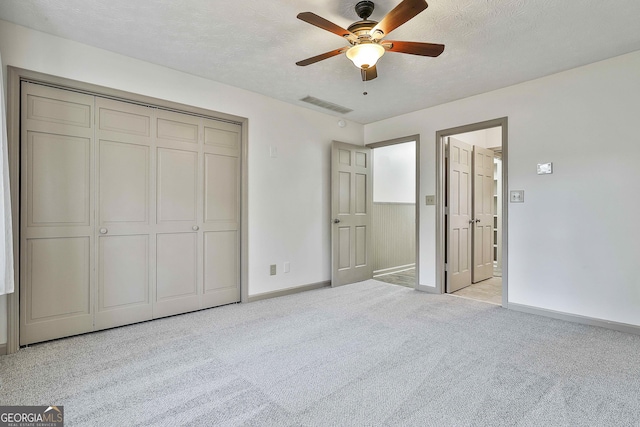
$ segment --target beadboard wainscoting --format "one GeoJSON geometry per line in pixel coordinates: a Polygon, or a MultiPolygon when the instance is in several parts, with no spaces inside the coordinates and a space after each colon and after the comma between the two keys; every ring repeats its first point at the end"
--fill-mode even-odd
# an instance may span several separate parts
{"type": "Polygon", "coordinates": [[[402,269],[414,267],[415,263],[416,242],[415,237],[416,232],[415,209],[415,203],[399,203],[373,202],[373,260],[374,274],[397,271],[402,269]]]}

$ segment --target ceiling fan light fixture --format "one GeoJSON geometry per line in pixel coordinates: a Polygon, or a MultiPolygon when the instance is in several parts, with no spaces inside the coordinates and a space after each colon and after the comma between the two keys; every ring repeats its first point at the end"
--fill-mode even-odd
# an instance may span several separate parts
{"type": "Polygon", "coordinates": [[[348,49],[346,53],[347,58],[353,62],[355,66],[361,69],[366,69],[375,66],[377,62],[385,53],[385,48],[379,44],[375,43],[360,43],[348,49]]]}

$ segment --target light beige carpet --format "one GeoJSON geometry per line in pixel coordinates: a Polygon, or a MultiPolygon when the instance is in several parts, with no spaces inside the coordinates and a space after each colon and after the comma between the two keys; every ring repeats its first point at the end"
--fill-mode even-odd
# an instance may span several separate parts
{"type": "Polygon", "coordinates": [[[64,405],[66,426],[527,426],[636,426],[640,424],[640,337],[507,310],[493,305],[445,295],[432,295],[371,280],[338,288],[326,288],[254,303],[227,306],[37,345],[0,359],[0,401],[2,405],[64,405]]]}

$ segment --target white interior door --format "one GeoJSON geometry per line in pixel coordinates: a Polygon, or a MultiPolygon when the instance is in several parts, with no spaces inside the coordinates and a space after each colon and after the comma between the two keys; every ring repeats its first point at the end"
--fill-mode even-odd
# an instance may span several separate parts
{"type": "Polygon", "coordinates": [[[472,256],[472,161],[473,150],[471,145],[452,138],[448,138],[447,150],[448,154],[447,180],[448,186],[447,244],[447,280],[446,293],[454,292],[471,284],[472,256]]]}
{"type": "Polygon", "coordinates": [[[373,272],[371,249],[372,173],[371,149],[361,146],[343,143],[334,141],[332,145],[332,170],[331,175],[332,201],[331,205],[332,215],[332,287],[370,279],[373,272]]]}
{"type": "Polygon", "coordinates": [[[21,97],[21,191],[20,242],[20,345],[93,331],[93,282],[94,256],[93,183],[94,133],[93,114],[94,100],[92,96],[55,89],[44,86],[23,82],[21,97]]]}
{"type": "Polygon", "coordinates": [[[97,97],[96,101],[97,181],[97,273],[96,330],[152,319],[151,287],[155,254],[152,232],[154,213],[152,207],[155,203],[153,172],[153,150],[154,138],[152,125],[154,109],[97,97]]]}
{"type": "Polygon", "coordinates": [[[493,193],[494,172],[493,151],[479,147],[473,146],[473,204],[474,208],[473,213],[474,226],[473,231],[473,245],[474,249],[473,260],[472,282],[474,283],[491,278],[493,274],[493,193]]]}

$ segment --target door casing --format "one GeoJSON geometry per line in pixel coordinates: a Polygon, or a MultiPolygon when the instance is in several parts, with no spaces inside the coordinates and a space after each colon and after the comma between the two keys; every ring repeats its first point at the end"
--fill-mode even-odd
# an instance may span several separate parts
{"type": "Polygon", "coordinates": [[[436,131],[436,289],[435,293],[445,293],[445,253],[446,249],[445,240],[445,199],[446,195],[445,186],[445,138],[453,135],[497,127],[501,127],[502,141],[502,197],[503,201],[501,215],[502,231],[502,264],[502,307],[508,308],[508,202],[508,156],[508,117],[500,118],[436,131]]]}
{"type": "MultiPolygon", "coordinates": [[[[366,146],[373,149],[393,145],[415,141],[415,156],[416,160],[415,169],[416,174],[415,191],[415,261],[415,289],[420,290],[420,270],[419,265],[420,243],[420,135],[418,134],[402,137],[366,144],[366,146]]],[[[375,185],[374,181],[372,184],[375,185]]]]}

